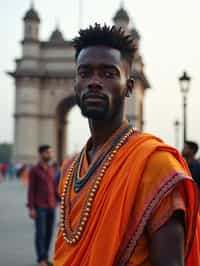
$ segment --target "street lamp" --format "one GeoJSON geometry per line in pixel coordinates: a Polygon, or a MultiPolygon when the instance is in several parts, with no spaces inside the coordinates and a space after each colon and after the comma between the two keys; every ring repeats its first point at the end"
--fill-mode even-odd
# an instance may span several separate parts
{"type": "Polygon", "coordinates": [[[186,115],[187,109],[187,93],[189,92],[190,86],[191,77],[184,71],[182,75],[179,79],[180,86],[181,92],[183,96],[183,141],[185,142],[187,139],[187,113],[186,115]]]}

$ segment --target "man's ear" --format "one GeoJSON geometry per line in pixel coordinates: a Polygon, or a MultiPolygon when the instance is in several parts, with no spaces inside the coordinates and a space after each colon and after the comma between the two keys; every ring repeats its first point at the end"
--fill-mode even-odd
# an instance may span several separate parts
{"type": "Polygon", "coordinates": [[[126,97],[129,97],[132,93],[134,88],[135,82],[133,78],[129,78],[128,80],[127,78],[127,86],[126,84],[127,89],[126,93],[126,97]]]}

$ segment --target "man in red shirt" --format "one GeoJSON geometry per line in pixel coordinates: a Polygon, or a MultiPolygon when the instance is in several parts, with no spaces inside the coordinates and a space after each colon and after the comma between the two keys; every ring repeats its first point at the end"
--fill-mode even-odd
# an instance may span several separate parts
{"type": "Polygon", "coordinates": [[[52,148],[48,145],[43,145],[38,148],[39,158],[39,163],[31,169],[30,174],[29,180],[28,197],[28,203],[29,215],[35,222],[35,243],[38,265],[43,266],[52,265],[48,260],[48,254],[51,240],[52,236],[53,228],[55,213],[57,192],[55,178],[55,170],[48,164],[52,158],[52,148]]]}

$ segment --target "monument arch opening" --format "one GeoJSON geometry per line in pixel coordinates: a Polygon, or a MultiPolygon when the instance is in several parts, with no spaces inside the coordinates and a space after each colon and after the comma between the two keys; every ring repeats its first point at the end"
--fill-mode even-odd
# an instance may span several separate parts
{"type": "Polygon", "coordinates": [[[76,104],[75,97],[76,96],[72,96],[64,99],[59,103],[56,109],[56,155],[58,163],[61,164],[67,154],[67,140],[68,120],[68,115],[73,106],[76,104]]]}
{"type": "Polygon", "coordinates": [[[70,156],[75,154],[81,150],[87,141],[90,135],[90,132],[88,123],[88,119],[82,116],[80,109],[76,104],[70,111],[68,115],[68,121],[67,140],[67,147],[68,155],[70,156]]]}
{"type": "Polygon", "coordinates": [[[62,100],[58,105],[56,111],[56,148],[55,146],[56,153],[56,157],[59,164],[61,164],[66,157],[71,156],[75,154],[80,151],[80,150],[84,145],[89,137],[90,133],[89,131],[88,120],[82,116],[81,112],[75,101],[75,97],[71,96],[62,100]]]}

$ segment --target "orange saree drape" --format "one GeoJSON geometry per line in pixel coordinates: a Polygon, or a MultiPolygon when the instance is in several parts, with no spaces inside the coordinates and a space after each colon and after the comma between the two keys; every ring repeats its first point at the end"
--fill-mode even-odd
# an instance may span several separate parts
{"type": "MultiPolygon", "coordinates": [[[[130,137],[128,141],[117,153],[111,165],[106,172],[99,189],[94,200],[91,214],[82,237],[78,243],[72,246],[68,245],[63,239],[61,231],[59,230],[55,247],[54,262],[54,266],[92,266],[135,265],[132,262],[139,242],[149,221],[157,208],[164,198],[177,187],[181,184],[184,189],[184,194],[186,210],[186,230],[185,253],[185,261],[187,266],[200,266],[199,253],[198,231],[199,225],[197,221],[199,201],[197,188],[189,175],[189,171],[185,162],[176,150],[166,145],[159,139],[147,134],[140,134],[135,136],[130,137]],[[164,156],[160,156],[161,159],[156,161],[156,165],[148,166],[151,159],[158,152],[163,152],[164,156]],[[165,161],[168,156],[174,160],[168,170],[165,170],[165,161]],[[144,172],[148,169],[148,174],[144,172]]],[[[83,207],[83,203],[88,194],[88,190],[90,186],[90,182],[78,193],[71,192],[71,219],[72,227],[74,229],[80,217],[80,211],[83,207]]],[[[63,175],[60,185],[60,192],[62,193],[67,172],[63,166],[63,175]]],[[[85,157],[82,172],[87,171],[88,165],[85,157]]]]}

